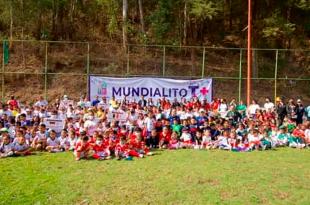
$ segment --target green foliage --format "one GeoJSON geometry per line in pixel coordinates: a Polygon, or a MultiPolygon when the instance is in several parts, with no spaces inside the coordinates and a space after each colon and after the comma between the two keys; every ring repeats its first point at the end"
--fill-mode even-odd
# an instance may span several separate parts
{"type": "MultiPolygon", "coordinates": [[[[143,10],[145,22],[145,34],[139,34],[140,23],[138,1],[128,1],[128,42],[135,42],[167,44],[174,43],[178,44],[184,40],[193,45],[209,44],[223,46],[223,39],[230,34],[244,40],[244,32],[241,32],[247,24],[247,2],[240,0],[143,0],[143,10]]],[[[13,38],[19,39],[23,30],[23,36],[31,39],[62,40],[84,40],[112,41],[121,42],[122,10],[122,0],[85,0],[81,1],[73,0],[0,0],[0,37],[7,37],[10,32],[10,4],[13,9],[13,38]]],[[[276,46],[285,47],[285,40],[292,39],[295,47],[306,47],[310,34],[310,24],[308,19],[310,8],[309,0],[272,0],[260,1],[256,0],[252,6],[256,8],[253,12],[253,33],[258,47],[273,46],[271,42],[278,41],[276,46]],[[284,41],[280,42],[282,37],[284,41]]]]}
{"type": "Polygon", "coordinates": [[[272,16],[268,18],[264,19],[265,25],[265,26],[262,32],[263,32],[263,37],[268,38],[274,39],[285,38],[290,38],[296,29],[296,25],[292,23],[288,22],[282,17],[280,15],[279,11],[275,11],[272,16]]]}
{"type": "MultiPolygon", "coordinates": [[[[221,9],[217,6],[220,4],[216,4],[214,1],[210,0],[192,0],[194,1],[190,1],[190,13],[195,17],[202,20],[208,19],[210,20],[217,16],[220,10],[221,9]]],[[[217,2],[219,2],[218,0],[217,2]]]]}
{"type": "Polygon", "coordinates": [[[295,2],[295,6],[303,10],[310,10],[310,4],[309,0],[298,0],[295,2]]]}
{"type": "MultiPolygon", "coordinates": [[[[0,1],[0,33],[4,31],[8,31],[6,33],[8,33],[9,26],[10,24],[10,5],[14,2],[12,2],[9,0],[2,0],[4,1],[0,1]]],[[[6,34],[5,36],[7,36],[6,34]]]]}
{"type": "Polygon", "coordinates": [[[119,7],[119,5],[117,1],[113,0],[97,0],[98,3],[102,5],[103,5],[103,10],[102,12],[106,11],[106,13],[108,21],[107,32],[109,33],[110,37],[118,32],[118,27],[117,14],[119,7]]]}
{"type": "Polygon", "coordinates": [[[159,0],[157,6],[155,10],[151,15],[149,19],[150,19],[151,23],[151,28],[153,31],[157,42],[163,43],[167,33],[169,32],[172,26],[172,19],[173,17],[171,12],[172,12],[173,5],[174,1],[172,0],[159,0]]]}

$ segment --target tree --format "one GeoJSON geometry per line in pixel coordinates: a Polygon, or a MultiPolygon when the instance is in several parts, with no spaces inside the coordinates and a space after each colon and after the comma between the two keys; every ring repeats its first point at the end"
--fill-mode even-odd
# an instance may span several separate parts
{"type": "Polygon", "coordinates": [[[165,43],[165,40],[167,40],[166,36],[170,30],[172,26],[172,21],[171,19],[173,18],[172,13],[171,13],[174,1],[170,0],[158,0],[158,2],[157,6],[155,10],[150,17],[151,25],[153,33],[155,40],[159,43],[165,43]]]}
{"type": "Polygon", "coordinates": [[[128,35],[127,37],[128,33],[128,0],[123,0],[123,9],[122,13],[123,19],[122,17],[123,21],[122,31],[123,41],[123,48],[126,50],[128,42],[128,35]]]}
{"type": "Polygon", "coordinates": [[[138,0],[139,7],[139,11],[141,26],[141,31],[144,36],[145,34],[145,29],[144,18],[143,9],[143,5],[142,0],[138,0]]]}
{"type": "Polygon", "coordinates": [[[105,11],[106,17],[108,22],[106,31],[108,32],[110,39],[113,39],[113,36],[118,33],[119,28],[118,30],[117,12],[118,14],[119,5],[117,1],[113,0],[97,0],[97,3],[102,6],[103,6],[102,11],[105,11]]]}
{"type": "Polygon", "coordinates": [[[280,46],[284,44],[285,44],[287,48],[290,48],[290,41],[293,36],[294,32],[296,28],[296,25],[290,22],[287,22],[284,18],[280,16],[280,12],[276,11],[271,17],[263,19],[265,23],[265,27],[262,31],[264,39],[265,38],[271,42],[275,41],[279,43],[274,46],[280,46]]]}
{"type": "Polygon", "coordinates": [[[212,19],[217,15],[220,9],[217,6],[213,1],[209,0],[195,0],[191,1],[191,6],[190,13],[196,18],[201,20],[212,19]]]}
{"type": "Polygon", "coordinates": [[[192,23],[193,27],[191,27],[192,32],[191,30],[192,40],[193,42],[197,42],[199,34],[202,34],[202,36],[199,36],[203,38],[203,34],[204,32],[203,31],[206,25],[205,26],[205,21],[207,20],[211,20],[217,16],[221,10],[222,6],[222,2],[221,1],[203,0],[193,0],[191,1],[190,2],[190,16],[192,23]]]}
{"type": "MultiPolygon", "coordinates": [[[[247,26],[246,8],[247,2],[242,0],[137,0],[133,1],[123,0],[8,0],[1,0],[0,5],[0,34],[1,38],[16,39],[24,38],[28,39],[61,40],[82,40],[122,42],[124,47],[128,44],[129,38],[131,42],[151,42],[163,44],[190,45],[208,45],[229,46],[232,41],[240,41],[232,45],[242,46],[242,40],[246,39],[243,30],[247,26]],[[132,8],[136,8],[134,13],[132,8]]],[[[310,34],[310,24],[308,18],[310,10],[309,0],[253,0],[253,36],[256,47],[308,47],[308,41],[310,34]]]]}

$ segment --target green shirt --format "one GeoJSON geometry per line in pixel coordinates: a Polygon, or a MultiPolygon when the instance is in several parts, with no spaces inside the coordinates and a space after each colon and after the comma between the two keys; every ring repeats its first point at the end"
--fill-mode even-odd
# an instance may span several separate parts
{"type": "Polygon", "coordinates": [[[289,137],[287,133],[282,133],[277,136],[277,138],[280,140],[284,140],[289,138],[287,137],[289,137]]]}
{"type": "Polygon", "coordinates": [[[243,105],[237,105],[236,108],[237,111],[246,111],[246,105],[242,104],[243,105]]]}
{"type": "Polygon", "coordinates": [[[298,137],[291,136],[288,138],[288,142],[291,143],[301,143],[301,139],[298,137]]]}
{"type": "Polygon", "coordinates": [[[287,126],[289,134],[290,132],[291,134],[296,127],[294,124],[288,124],[287,126]]]}
{"type": "Polygon", "coordinates": [[[179,136],[181,134],[182,126],[183,125],[178,124],[174,124],[171,126],[172,130],[173,131],[177,133],[179,136]]]}

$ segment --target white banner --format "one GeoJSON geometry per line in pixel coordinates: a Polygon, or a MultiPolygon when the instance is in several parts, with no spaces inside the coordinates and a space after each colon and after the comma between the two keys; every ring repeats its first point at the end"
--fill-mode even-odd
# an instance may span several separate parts
{"type": "Polygon", "coordinates": [[[110,111],[109,113],[108,111],[107,119],[109,122],[113,120],[119,121],[122,122],[126,122],[128,117],[128,114],[124,111],[110,111]]]}
{"type": "Polygon", "coordinates": [[[127,99],[134,99],[138,100],[143,95],[146,99],[149,98],[157,99],[165,97],[167,99],[172,100],[175,98],[180,99],[183,97],[187,99],[197,96],[200,100],[205,99],[209,102],[211,102],[212,96],[212,79],[184,80],[180,80],[160,78],[147,78],[143,77],[127,78],[116,78],[93,76],[89,76],[89,95],[91,100],[94,100],[97,95],[100,98],[104,96],[109,100],[113,95],[117,99],[123,99],[126,95],[127,99]]]}
{"type": "Polygon", "coordinates": [[[60,133],[64,127],[65,123],[65,120],[63,119],[58,119],[44,118],[43,122],[46,126],[48,128],[54,130],[58,133],[60,133]]]}

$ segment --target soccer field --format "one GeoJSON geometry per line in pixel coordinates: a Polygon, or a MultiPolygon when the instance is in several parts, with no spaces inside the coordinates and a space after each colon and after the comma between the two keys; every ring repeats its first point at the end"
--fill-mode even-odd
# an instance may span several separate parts
{"type": "Polygon", "coordinates": [[[0,159],[0,166],[1,173],[0,182],[0,204],[143,204],[310,204],[310,150],[299,150],[284,148],[273,151],[256,151],[248,153],[238,153],[221,151],[217,150],[213,151],[184,150],[172,151],[159,151],[153,156],[143,159],[135,159],[131,161],[120,161],[114,160],[106,161],[84,160],[75,162],[72,153],[49,154],[45,153],[27,157],[0,159]]]}

